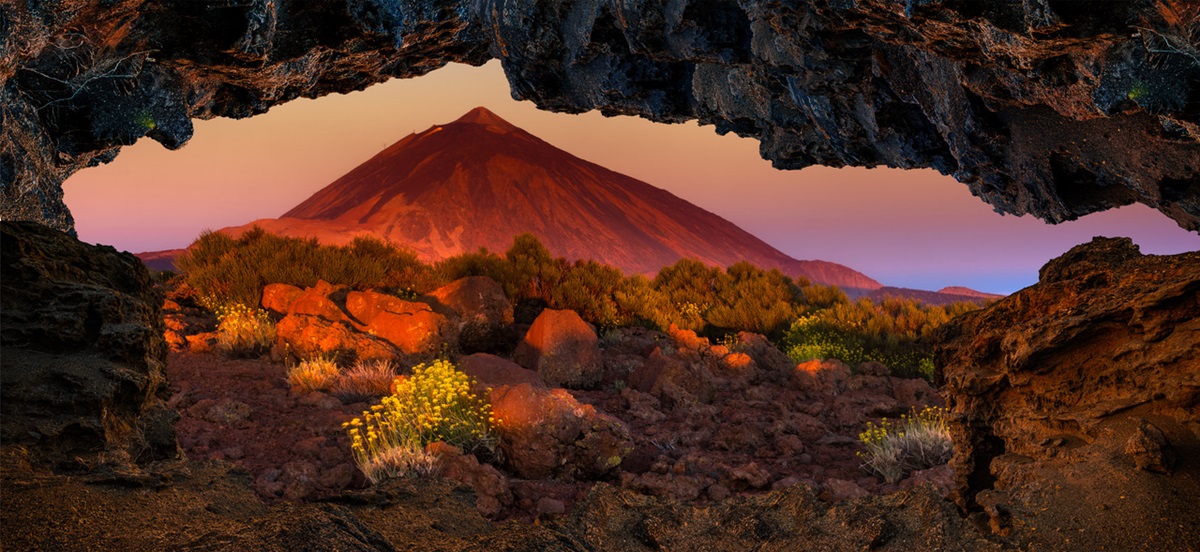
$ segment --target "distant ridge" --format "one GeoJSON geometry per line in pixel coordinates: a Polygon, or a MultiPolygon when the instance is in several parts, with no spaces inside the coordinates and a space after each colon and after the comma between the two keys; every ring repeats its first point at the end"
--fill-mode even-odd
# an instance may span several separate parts
{"type": "Polygon", "coordinates": [[[166,250],[136,253],[135,256],[139,258],[149,269],[160,271],[178,271],[173,261],[186,250],[184,249],[171,249],[166,250]]]}
{"type": "Polygon", "coordinates": [[[888,297],[914,300],[933,305],[945,305],[960,302],[981,304],[993,300],[1003,298],[1003,295],[982,292],[964,287],[947,287],[937,291],[932,291],[886,286],[868,292],[863,296],[874,301],[879,301],[888,297]]]}
{"type": "Polygon", "coordinates": [[[428,262],[484,247],[496,252],[506,251],[515,235],[527,232],[537,235],[553,254],[571,259],[594,259],[632,273],[652,274],[682,258],[695,258],[711,265],[727,266],[743,260],[822,284],[836,285],[858,296],[883,286],[860,272],[833,262],[794,259],[726,220],[661,189],[571,155],[522,130],[483,107],[477,107],[450,124],[438,125],[398,141],[276,219],[262,219],[244,226],[220,230],[236,236],[254,224],[277,234],[315,238],[324,243],[346,243],[358,235],[372,235],[407,246],[428,262]]]}

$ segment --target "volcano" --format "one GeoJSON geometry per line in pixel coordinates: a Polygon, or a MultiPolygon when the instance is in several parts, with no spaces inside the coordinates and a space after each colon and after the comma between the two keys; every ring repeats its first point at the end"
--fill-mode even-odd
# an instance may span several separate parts
{"type": "Polygon", "coordinates": [[[517,127],[481,106],[451,123],[432,127],[398,141],[276,219],[264,219],[222,232],[237,234],[255,224],[277,234],[316,238],[323,243],[344,244],[361,234],[374,236],[409,247],[427,262],[483,248],[503,253],[516,235],[529,232],[537,236],[553,254],[571,259],[591,259],[620,268],[627,273],[651,274],[683,258],[694,258],[711,265],[726,266],[744,260],[765,268],[778,268],[787,275],[839,286],[853,294],[880,288],[882,284],[846,266],[826,261],[793,259],[730,222],[664,190],[571,155],[517,127]]]}

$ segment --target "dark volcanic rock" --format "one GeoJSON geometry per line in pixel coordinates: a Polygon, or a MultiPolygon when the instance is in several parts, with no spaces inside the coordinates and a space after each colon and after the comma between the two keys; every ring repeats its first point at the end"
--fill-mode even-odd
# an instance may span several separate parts
{"type": "MultiPolygon", "coordinates": [[[[4,457],[5,508],[0,509],[6,547],[31,551],[120,550],[132,552],[170,550],[275,551],[308,550],[378,551],[404,550],[617,551],[670,550],[999,550],[929,488],[913,489],[887,497],[860,498],[835,507],[819,502],[808,488],[797,486],[751,498],[731,498],[709,508],[695,508],[673,500],[647,497],[601,484],[592,489],[571,511],[557,519],[538,524],[518,522],[491,524],[477,512],[470,487],[439,479],[393,480],[374,488],[330,498],[320,503],[285,503],[267,508],[249,492],[247,477],[221,462],[191,463],[173,473],[170,493],[108,485],[83,486],[77,479],[31,472],[16,459],[4,457]]],[[[553,512],[562,507],[543,500],[553,512]]]]}
{"type": "Polygon", "coordinates": [[[117,467],[175,456],[174,411],[166,409],[166,346],[161,312],[162,298],[152,288],[148,272],[135,256],[108,247],[87,245],[61,232],[30,222],[0,222],[0,298],[0,341],[4,348],[0,369],[0,410],[3,414],[1,437],[5,446],[23,445],[33,450],[38,461],[84,467],[107,464],[117,467]]]}
{"type": "Polygon", "coordinates": [[[1200,534],[1200,357],[1200,252],[1169,256],[1142,256],[1129,239],[1097,238],[1048,263],[1041,271],[1041,281],[983,310],[958,317],[943,327],[937,355],[957,453],[950,465],[955,469],[960,505],[985,510],[995,530],[1006,530],[1006,516],[1033,515],[1023,508],[1038,507],[1070,517],[1059,526],[1094,527],[1084,535],[1053,534],[1040,525],[1036,540],[1047,548],[1126,549],[1142,548],[1167,549],[1185,547],[1200,534]],[[1173,520],[1168,524],[1127,523],[1131,520],[1173,520]]]}
{"type": "Polygon", "coordinates": [[[439,306],[451,309],[457,317],[458,350],[461,354],[506,352],[516,340],[516,332],[512,325],[514,321],[514,310],[503,289],[496,281],[484,276],[472,276],[459,279],[430,293],[428,300],[436,311],[439,306]]]}
{"type": "Polygon", "coordinates": [[[36,0],[0,6],[0,104],[5,122],[0,143],[0,184],[3,218],[37,220],[68,230],[73,222],[62,200],[61,181],[77,170],[113,159],[119,148],[145,135],[175,149],[191,138],[191,118],[248,117],[291,99],[357,90],[389,78],[418,76],[453,61],[477,64],[500,58],[516,96],[554,111],[636,115],[667,123],[693,120],[760,141],[762,154],[780,168],[795,169],[811,165],[929,167],[951,174],[999,211],[1061,221],[1137,201],[1158,209],[1186,228],[1200,231],[1200,50],[1200,5],[1182,0],[1114,0],[1095,10],[1086,3],[1048,0],[818,0],[784,3],[771,0],[667,2],[403,1],[320,0],[224,2],[146,2],[142,0],[36,0]]]}

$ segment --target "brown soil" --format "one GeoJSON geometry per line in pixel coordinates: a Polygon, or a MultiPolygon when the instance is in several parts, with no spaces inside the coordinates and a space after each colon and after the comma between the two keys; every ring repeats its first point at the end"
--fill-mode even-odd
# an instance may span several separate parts
{"type": "MultiPolygon", "coordinates": [[[[170,403],[181,415],[175,426],[180,445],[190,461],[224,460],[248,472],[254,492],[268,505],[285,500],[314,500],[368,485],[353,463],[346,435],[341,425],[371,406],[364,402],[348,404],[321,392],[298,395],[288,388],[285,365],[265,359],[231,359],[216,353],[172,352],[169,357],[168,372],[173,394],[170,403]]],[[[611,483],[649,495],[668,496],[703,505],[714,499],[706,490],[716,484],[731,495],[756,493],[801,482],[820,490],[822,482],[832,479],[851,481],[871,494],[894,492],[898,486],[884,484],[860,470],[853,437],[835,436],[805,444],[780,432],[781,439],[772,438],[772,426],[787,418],[788,409],[805,402],[797,391],[762,385],[763,401],[737,399],[742,393],[722,392],[712,406],[664,412],[647,421],[645,412],[623,398],[621,392],[610,386],[609,391],[572,391],[578,400],[614,415],[629,424],[635,436],[635,449],[611,483]]],[[[516,501],[498,517],[537,518],[539,500],[547,496],[568,508],[591,488],[593,482],[527,481],[505,473],[516,501]]],[[[949,473],[935,479],[944,485],[949,473]]]]}
{"type": "Polygon", "coordinates": [[[344,404],[336,398],[319,392],[298,396],[289,389],[284,365],[261,359],[230,359],[218,354],[176,352],[169,355],[168,372],[173,393],[170,403],[182,416],[175,426],[180,446],[190,460],[226,460],[245,469],[254,478],[253,489],[265,502],[273,503],[285,498],[294,499],[313,498],[363,484],[363,478],[353,464],[348,439],[340,426],[370,406],[366,403],[344,404]]]}

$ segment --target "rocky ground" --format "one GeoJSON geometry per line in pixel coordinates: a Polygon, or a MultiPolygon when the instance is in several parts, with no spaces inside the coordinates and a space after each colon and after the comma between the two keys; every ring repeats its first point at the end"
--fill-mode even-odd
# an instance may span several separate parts
{"type": "MultiPolygon", "coordinates": [[[[32,224],[0,222],[3,431],[0,440],[3,546],[15,550],[961,550],[1195,550],[1200,539],[1198,451],[1200,255],[1142,256],[1128,240],[1095,240],[1047,264],[1038,284],[945,326],[937,359],[957,452],[952,462],[954,503],[934,484],[897,490],[862,479],[846,456],[851,426],[916,401],[928,388],[883,376],[876,367],[816,363],[780,369],[758,337],[746,334],[724,345],[707,344],[687,333],[619,332],[586,340],[585,323],[560,312],[554,324],[532,323],[511,355],[518,363],[484,353],[462,356],[459,365],[496,389],[489,395],[502,419],[503,459],[490,464],[442,447],[443,476],[362,486],[346,460],[338,423],[361,408],[318,394],[294,395],[281,383],[282,365],[263,360],[238,361],[196,351],[168,354],[163,336],[179,319],[159,317],[160,298],[136,258],[32,224]],[[590,388],[565,392],[558,383],[590,388]]],[[[433,308],[459,311],[437,328],[487,347],[494,327],[461,294],[445,293],[433,308]]],[[[287,305],[298,332],[319,323],[287,305]]],[[[209,343],[201,334],[175,336],[190,349],[209,343]]]]}
{"type": "MultiPolygon", "coordinates": [[[[496,519],[518,517],[529,519],[564,513],[598,481],[650,496],[669,497],[701,506],[802,483],[829,500],[891,493],[926,481],[934,484],[942,494],[949,492],[951,474],[946,466],[918,473],[894,486],[860,469],[858,436],[866,422],[943,401],[925,380],[889,377],[883,365],[865,364],[854,371],[837,361],[808,363],[798,367],[760,335],[743,334],[726,345],[713,345],[689,331],[673,330],[671,334],[635,328],[613,330],[600,339],[574,313],[547,311],[526,333],[540,335],[539,347],[553,349],[566,333],[582,333],[592,344],[566,361],[556,356],[555,365],[575,367],[592,361],[591,376],[544,369],[547,375],[577,382],[588,377],[590,390],[553,389],[537,372],[498,356],[480,352],[457,359],[460,368],[492,387],[498,414],[528,422],[505,450],[508,461],[492,467],[468,457],[443,460],[456,466],[444,474],[476,489],[481,513],[496,519]],[[549,420],[566,405],[561,418],[567,426],[585,421],[580,438],[566,444],[549,438],[549,420]],[[584,445],[599,420],[609,420],[615,453],[591,450],[605,445],[584,445]],[[620,456],[616,469],[588,467],[590,456],[620,456]],[[585,416],[575,415],[585,404],[594,407],[585,416]]],[[[297,395],[287,384],[283,361],[268,357],[235,360],[211,348],[212,317],[169,300],[166,318],[177,350],[169,355],[167,371],[173,393],[169,404],[181,414],[175,426],[182,449],[192,460],[227,460],[250,474],[255,492],[267,503],[320,498],[367,486],[350,457],[348,438],[340,426],[370,406],[365,402],[348,403],[320,391],[297,395]]],[[[532,364],[528,337],[513,356],[532,364]]]]}

